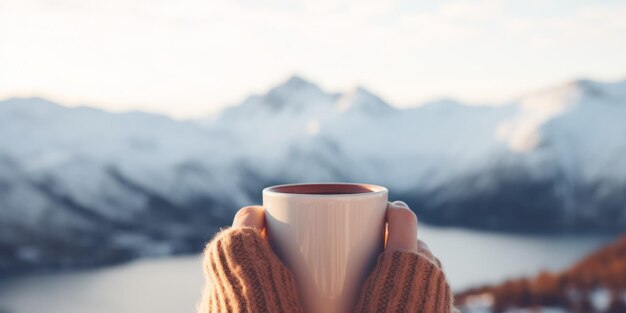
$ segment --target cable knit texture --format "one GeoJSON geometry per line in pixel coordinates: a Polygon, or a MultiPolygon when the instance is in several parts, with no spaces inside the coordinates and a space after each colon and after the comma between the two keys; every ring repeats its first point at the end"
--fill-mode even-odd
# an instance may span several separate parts
{"type": "MultiPolygon", "coordinates": [[[[198,313],[247,312],[287,312],[302,313],[298,300],[295,281],[291,273],[272,251],[270,245],[256,229],[244,227],[244,228],[227,228],[218,233],[206,247],[204,255],[204,269],[207,282],[202,299],[198,307],[198,313]]],[[[375,267],[362,287],[360,297],[354,312],[361,313],[378,312],[382,313],[401,312],[442,313],[451,312],[451,293],[443,273],[438,265],[432,262],[424,255],[403,251],[385,251],[379,256],[375,267]]]]}

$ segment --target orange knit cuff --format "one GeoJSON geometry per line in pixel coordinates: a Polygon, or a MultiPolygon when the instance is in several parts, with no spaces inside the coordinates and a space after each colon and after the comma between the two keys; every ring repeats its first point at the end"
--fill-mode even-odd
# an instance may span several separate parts
{"type": "Polygon", "coordinates": [[[207,278],[207,285],[211,285],[206,291],[198,312],[301,312],[297,297],[296,285],[291,273],[273,252],[269,244],[256,229],[247,227],[227,228],[217,233],[205,249],[204,258],[204,268],[207,278]]]}
{"type": "Polygon", "coordinates": [[[439,266],[425,256],[411,252],[394,250],[381,253],[374,269],[365,282],[355,312],[361,313],[372,312],[405,312],[444,313],[451,312],[451,292],[444,275],[439,266]]]}

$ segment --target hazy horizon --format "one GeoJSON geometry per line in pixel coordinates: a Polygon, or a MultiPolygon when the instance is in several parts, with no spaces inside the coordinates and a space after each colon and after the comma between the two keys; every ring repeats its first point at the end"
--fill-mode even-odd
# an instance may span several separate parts
{"type": "Polygon", "coordinates": [[[344,91],[360,84],[400,108],[439,98],[453,98],[475,103],[500,102],[522,94],[575,79],[586,78],[605,81],[623,79],[626,66],[626,3],[608,0],[590,2],[579,1],[451,0],[435,3],[415,3],[408,1],[272,1],[260,3],[248,1],[120,1],[86,1],[64,0],[51,2],[32,0],[18,1],[0,0],[0,99],[15,96],[40,96],[71,105],[86,104],[112,111],[138,110],[161,113],[176,117],[191,117],[217,111],[225,106],[238,103],[249,94],[261,93],[295,73],[314,82],[329,92],[344,91]]]}
{"type": "MultiPolygon", "coordinates": [[[[40,98],[68,107],[88,107],[100,109],[105,111],[118,113],[131,112],[142,112],[166,116],[174,119],[183,120],[207,117],[218,113],[227,108],[239,105],[243,101],[250,96],[264,94],[271,89],[285,82],[293,77],[299,77],[315,85],[320,86],[324,92],[331,93],[341,93],[348,92],[357,88],[364,88],[369,91],[373,92],[372,90],[364,86],[356,85],[350,88],[342,90],[329,90],[324,88],[317,82],[298,74],[294,74],[258,92],[250,92],[241,96],[239,100],[233,103],[228,103],[213,109],[209,108],[203,113],[203,112],[187,116],[182,116],[148,108],[136,108],[132,107],[122,108],[111,108],[105,103],[78,103],[65,101],[61,98],[50,97],[45,95],[33,94],[23,94],[10,95],[0,98],[0,102],[13,98],[40,98]]],[[[521,91],[514,94],[497,102],[486,102],[480,103],[467,101],[464,99],[445,96],[429,99],[420,102],[416,102],[411,105],[399,105],[374,92],[375,95],[380,97],[390,105],[398,109],[403,109],[415,107],[442,100],[449,100],[458,101],[462,104],[476,106],[494,106],[505,105],[519,97],[543,91],[552,88],[556,88],[565,84],[581,80],[590,80],[605,83],[609,83],[621,81],[626,81],[626,74],[623,78],[615,80],[602,80],[586,77],[579,77],[553,84],[531,90],[521,91]]]]}

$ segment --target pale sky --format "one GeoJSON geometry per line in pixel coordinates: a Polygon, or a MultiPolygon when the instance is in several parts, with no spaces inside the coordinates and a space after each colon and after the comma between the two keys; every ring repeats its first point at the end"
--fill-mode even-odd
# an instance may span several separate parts
{"type": "Polygon", "coordinates": [[[115,111],[139,109],[185,118],[202,115],[239,102],[251,93],[259,93],[297,73],[331,92],[347,90],[357,85],[364,86],[400,108],[441,97],[452,97],[471,102],[499,102],[527,92],[583,77],[602,80],[626,78],[626,1],[592,0],[451,0],[447,1],[315,0],[0,0],[0,98],[15,96],[42,96],[71,105],[87,104],[115,111]]]}

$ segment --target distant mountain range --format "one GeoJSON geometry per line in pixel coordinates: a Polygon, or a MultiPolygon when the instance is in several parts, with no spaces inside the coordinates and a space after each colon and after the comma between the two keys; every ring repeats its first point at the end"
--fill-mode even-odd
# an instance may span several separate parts
{"type": "Polygon", "coordinates": [[[392,199],[405,199],[426,223],[524,232],[567,231],[626,231],[626,81],[609,83],[581,80],[535,93],[499,106],[472,106],[448,99],[400,110],[361,87],[345,93],[329,93],[297,75],[262,95],[254,95],[215,116],[183,121],[144,112],[112,113],[88,107],[69,108],[40,98],[13,98],[0,102],[0,271],[49,267],[73,267],[143,256],[198,251],[216,228],[230,223],[233,214],[240,206],[259,202],[262,186],[295,182],[352,181],[380,184],[389,187],[392,199]]]}

